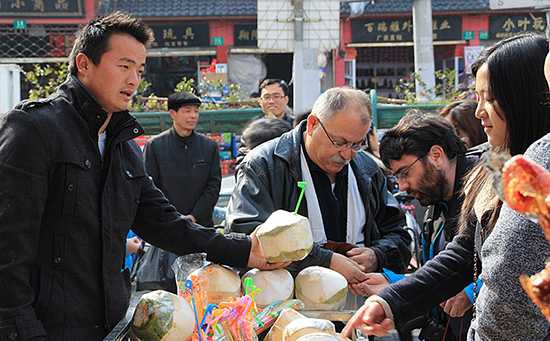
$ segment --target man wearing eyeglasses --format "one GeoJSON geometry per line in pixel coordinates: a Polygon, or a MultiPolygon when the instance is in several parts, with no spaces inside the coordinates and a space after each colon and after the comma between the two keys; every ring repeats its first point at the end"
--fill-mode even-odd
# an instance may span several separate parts
{"type": "Polygon", "coordinates": [[[292,117],[292,113],[288,105],[289,98],[288,95],[289,88],[285,81],[278,79],[265,79],[260,85],[260,93],[259,104],[266,117],[272,117],[284,120],[288,122],[292,127],[294,118],[292,117]]]}
{"type": "Polygon", "coordinates": [[[314,240],[318,245],[326,244],[339,253],[323,248],[316,247],[306,259],[293,265],[290,270],[297,271],[305,266],[317,265],[331,268],[343,274],[350,283],[357,283],[366,278],[364,272],[378,271],[384,267],[400,271],[404,270],[410,259],[409,243],[411,238],[404,229],[404,217],[395,199],[386,189],[386,179],[377,164],[363,151],[371,122],[369,97],[362,91],[345,88],[334,88],[328,90],[317,99],[309,116],[291,131],[252,150],[242,162],[237,175],[237,183],[228,207],[227,230],[249,234],[273,212],[278,209],[293,210],[299,196],[298,181],[306,181],[305,200],[298,213],[309,218],[314,240]]]}
{"type": "MultiPolygon", "coordinates": [[[[442,251],[457,233],[457,224],[462,203],[463,176],[479,161],[481,155],[485,149],[483,145],[467,152],[463,143],[449,123],[440,117],[416,112],[411,112],[402,118],[395,127],[386,132],[380,143],[380,152],[382,161],[391,170],[399,185],[400,190],[406,192],[417,199],[421,204],[428,207],[422,228],[420,239],[421,249],[417,262],[422,265],[442,251]]],[[[442,340],[447,328],[445,340],[450,341],[466,340],[468,330],[472,316],[473,292],[473,282],[458,294],[441,304],[441,309],[432,309],[429,313],[406,323],[400,323],[401,330],[408,330],[422,327],[421,340],[442,340]],[[450,318],[441,313],[443,310],[450,318]]],[[[384,268],[382,273],[368,274],[367,280],[353,287],[358,292],[368,296],[379,294],[382,289],[403,279],[404,275],[396,274],[384,268]]],[[[480,280],[477,284],[477,292],[482,284],[480,280]]]]}

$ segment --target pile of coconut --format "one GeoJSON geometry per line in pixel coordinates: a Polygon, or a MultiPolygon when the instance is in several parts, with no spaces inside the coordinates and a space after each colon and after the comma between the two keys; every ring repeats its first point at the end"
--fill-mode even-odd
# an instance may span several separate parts
{"type": "MultiPolygon", "coordinates": [[[[254,296],[258,307],[263,308],[273,303],[285,301],[295,297],[303,302],[306,310],[318,310],[337,311],[343,307],[347,299],[348,284],[345,278],[335,271],[323,267],[313,266],[302,270],[294,280],[291,274],[286,270],[262,271],[253,268],[244,275],[242,281],[251,277],[255,286],[261,290],[254,296]]],[[[156,291],[143,296],[137,308],[133,322],[133,329],[137,336],[149,340],[175,340],[187,340],[193,333],[195,321],[193,311],[187,302],[182,298],[164,291],[156,291]]],[[[280,210],[273,213],[264,224],[257,227],[256,234],[265,255],[269,262],[283,262],[300,260],[306,257],[312,249],[313,241],[308,219],[297,214],[280,210]]],[[[326,320],[308,319],[294,310],[283,312],[269,334],[277,336],[268,340],[300,341],[315,340],[338,340],[332,323],[326,320]]],[[[213,263],[191,272],[190,277],[195,275],[205,279],[206,304],[219,304],[241,296],[241,280],[234,269],[213,263]]]]}
{"type": "Polygon", "coordinates": [[[336,333],[334,324],[330,321],[322,319],[318,319],[308,318],[293,309],[285,309],[280,315],[265,338],[265,341],[336,341],[349,340],[341,336],[336,333]]]}

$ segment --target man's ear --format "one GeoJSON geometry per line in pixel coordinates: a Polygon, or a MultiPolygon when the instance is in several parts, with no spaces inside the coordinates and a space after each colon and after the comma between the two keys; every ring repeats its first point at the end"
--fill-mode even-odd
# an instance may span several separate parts
{"type": "Polygon", "coordinates": [[[443,149],[440,145],[433,145],[430,149],[427,155],[429,159],[431,159],[434,165],[440,170],[446,158],[446,155],[443,149]]]}
{"type": "Polygon", "coordinates": [[[312,133],[317,122],[317,117],[311,114],[307,116],[306,121],[306,134],[311,136],[312,133]]]}
{"type": "Polygon", "coordinates": [[[88,56],[83,53],[78,53],[75,59],[75,64],[78,74],[86,75],[87,72],[92,62],[89,58],[88,56]]]}
{"type": "Polygon", "coordinates": [[[175,116],[177,112],[175,110],[171,109],[168,110],[168,111],[172,120],[175,120],[175,116]]]}

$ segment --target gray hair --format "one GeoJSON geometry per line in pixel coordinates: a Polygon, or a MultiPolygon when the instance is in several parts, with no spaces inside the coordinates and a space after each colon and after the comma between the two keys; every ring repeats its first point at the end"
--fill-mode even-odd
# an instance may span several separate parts
{"type": "Polygon", "coordinates": [[[361,115],[362,121],[366,124],[370,123],[371,115],[369,96],[364,92],[360,90],[344,87],[336,87],[326,90],[315,102],[312,109],[312,114],[324,121],[328,120],[336,113],[342,111],[350,106],[354,106],[360,109],[357,113],[361,115]]]}

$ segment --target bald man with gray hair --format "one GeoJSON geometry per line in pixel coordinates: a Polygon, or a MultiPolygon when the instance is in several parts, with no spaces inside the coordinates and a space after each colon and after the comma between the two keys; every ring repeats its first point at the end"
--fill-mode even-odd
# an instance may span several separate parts
{"type": "Polygon", "coordinates": [[[410,259],[410,235],[402,228],[406,223],[397,202],[387,190],[385,176],[375,162],[363,151],[367,145],[366,140],[371,122],[370,101],[364,92],[355,89],[338,87],[327,90],[315,101],[311,114],[291,131],[252,150],[242,162],[237,175],[237,184],[230,201],[226,219],[226,230],[249,234],[277,209],[293,211],[299,196],[298,181],[306,181],[305,199],[298,213],[309,218],[315,245],[311,254],[305,260],[291,264],[289,271],[296,272],[305,267],[315,265],[327,267],[339,272],[352,284],[365,278],[365,273],[388,269],[404,271],[410,259]]]}

